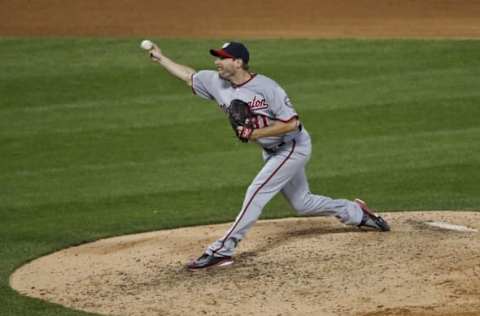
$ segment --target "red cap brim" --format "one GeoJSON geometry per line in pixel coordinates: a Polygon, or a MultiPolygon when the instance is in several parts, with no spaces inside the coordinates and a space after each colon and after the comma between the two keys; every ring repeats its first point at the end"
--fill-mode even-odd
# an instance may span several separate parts
{"type": "Polygon", "coordinates": [[[230,58],[235,58],[235,57],[224,50],[222,49],[217,50],[211,49],[210,52],[210,54],[217,57],[230,58]]]}

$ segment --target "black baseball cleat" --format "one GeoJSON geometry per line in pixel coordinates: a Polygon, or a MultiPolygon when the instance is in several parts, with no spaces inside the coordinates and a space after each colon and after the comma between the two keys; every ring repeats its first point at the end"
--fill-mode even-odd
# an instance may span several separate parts
{"type": "Polygon", "coordinates": [[[195,260],[187,264],[187,268],[191,270],[197,270],[212,267],[221,267],[231,265],[233,262],[232,257],[228,256],[215,256],[204,253],[204,254],[195,260]]]}
{"type": "Polygon", "coordinates": [[[361,223],[357,226],[361,228],[366,227],[371,228],[380,231],[390,231],[390,227],[388,223],[381,217],[376,215],[370,210],[365,202],[359,199],[355,199],[354,201],[359,205],[363,212],[363,217],[361,223]]]}

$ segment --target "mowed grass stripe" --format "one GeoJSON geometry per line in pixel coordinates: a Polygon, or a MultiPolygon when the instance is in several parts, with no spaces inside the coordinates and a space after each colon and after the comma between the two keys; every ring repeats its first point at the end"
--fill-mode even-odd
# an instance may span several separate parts
{"type": "MultiPolygon", "coordinates": [[[[5,154],[8,155],[10,146],[28,151],[43,141],[43,145],[47,145],[55,150],[64,152],[62,146],[72,147],[71,138],[75,137],[80,152],[85,147],[93,148],[97,145],[99,149],[113,143],[131,141],[128,148],[117,148],[124,150],[146,145],[150,141],[153,146],[168,150],[172,146],[178,146],[179,154],[183,156],[182,145],[191,149],[192,143],[195,148],[203,147],[207,152],[223,145],[235,146],[235,140],[230,137],[232,133],[222,113],[218,113],[214,119],[204,120],[192,115],[183,120],[183,116],[175,121],[173,117],[164,121],[161,115],[162,109],[151,110],[159,119],[153,118],[147,122],[140,120],[138,124],[129,120],[129,110],[122,119],[124,123],[120,121],[111,126],[107,125],[100,128],[95,124],[93,129],[83,125],[82,120],[77,124],[81,126],[62,127],[60,131],[48,124],[42,125],[47,133],[33,133],[28,136],[26,130],[18,136],[15,131],[5,130],[5,154]],[[174,134],[183,135],[168,142],[174,134]]],[[[323,110],[320,105],[317,110],[307,110],[303,111],[307,128],[312,134],[329,135],[324,141],[342,142],[343,140],[370,135],[389,135],[401,134],[407,137],[409,133],[415,133],[424,130],[437,130],[474,127],[478,125],[477,118],[480,114],[479,98],[475,97],[454,98],[425,100],[408,103],[400,102],[364,106],[353,111],[347,109],[323,110]],[[402,120],[409,120],[407,124],[402,120]]],[[[199,112],[207,111],[216,112],[215,108],[206,109],[206,104],[201,104],[199,112]]],[[[103,116],[94,117],[100,124],[103,116]]],[[[177,151],[171,150],[169,155],[175,155],[177,151]]]]}
{"type": "MultiPolygon", "coordinates": [[[[468,143],[459,142],[469,137],[470,141],[475,142],[479,140],[480,136],[480,128],[467,128],[459,130],[446,130],[431,132],[421,132],[413,134],[417,143],[413,144],[402,135],[377,136],[348,140],[339,144],[335,144],[334,148],[329,146],[329,151],[336,156],[344,152],[351,150],[353,146],[377,146],[380,137],[382,150],[373,150],[363,154],[360,159],[365,158],[369,160],[388,154],[390,158],[402,157],[403,160],[405,155],[415,155],[419,156],[421,152],[428,152],[433,154],[438,151],[445,153],[445,149],[454,149],[449,154],[461,154],[464,159],[476,159],[480,157],[463,155],[466,152],[473,151],[475,148],[468,143]],[[454,144],[445,144],[441,141],[446,137],[452,138],[457,137],[454,144]],[[407,151],[400,145],[406,142],[413,146],[407,151]]],[[[208,165],[209,162],[214,161],[218,162],[225,161],[229,164],[238,156],[238,149],[245,149],[243,148],[236,148],[231,151],[225,151],[195,154],[187,154],[180,157],[159,157],[158,159],[150,161],[131,161],[115,162],[104,164],[81,164],[64,167],[54,168],[49,168],[38,170],[23,170],[10,173],[5,173],[1,176],[5,178],[18,177],[27,177],[44,176],[48,174],[52,175],[65,172],[74,174],[80,171],[96,171],[120,169],[153,168],[164,168],[171,165],[183,166],[193,162],[199,165],[208,165]]],[[[325,155],[324,159],[331,158],[331,163],[335,163],[339,159],[325,155]]],[[[437,156],[440,160],[450,157],[446,154],[437,156]]],[[[326,144],[320,141],[316,141],[317,146],[324,147],[326,144]]],[[[344,156],[350,158],[354,161],[358,161],[359,157],[353,157],[349,155],[344,156]]],[[[420,163],[423,161],[415,160],[408,163],[420,163]]],[[[252,150],[248,148],[250,154],[252,150]]]]}
{"type": "MultiPolygon", "coordinates": [[[[256,150],[240,148],[234,151],[193,155],[177,159],[170,157],[147,162],[136,162],[132,161],[120,164],[76,165],[66,169],[46,169],[36,173],[25,171],[3,178],[7,180],[23,176],[24,182],[18,181],[17,194],[22,199],[4,200],[5,205],[24,205],[32,200],[73,201],[100,196],[118,196],[138,192],[164,192],[181,191],[196,188],[202,190],[206,177],[210,180],[209,188],[244,185],[241,192],[245,190],[256,169],[260,167],[260,158],[256,150]],[[65,195],[61,189],[64,183],[58,182],[57,178],[68,178],[73,195],[65,195]],[[211,165],[213,160],[222,173],[212,172],[211,165]],[[238,173],[237,170],[244,170],[234,178],[224,176],[224,173],[238,173]],[[42,181],[42,191],[38,191],[34,186],[42,181]],[[243,150],[243,159],[238,159],[238,150],[243,150]]],[[[474,143],[480,141],[480,128],[455,131],[446,131],[424,132],[413,135],[414,141],[405,139],[402,135],[355,139],[328,146],[317,141],[316,148],[320,148],[329,155],[320,153],[311,165],[309,174],[311,179],[341,176],[358,176],[372,172],[383,171],[401,175],[401,170],[406,170],[446,166],[453,164],[480,163],[480,159],[470,144],[461,141],[467,138],[474,143]],[[352,155],[351,152],[361,152],[363,155],[352,155]],[[449,139],[453,144],[446,144],[445,138],[449,139]]]]}
{"type": "MultiPolygon", "coordinates": [[[[461,154],[477,149],[470,142],[475,143],[480,136],[480,127],[463,128],[459,129],[445,129],[433,131],[421,131],[409,134],[410,138],[406,138],[404,134],[382,135],[348,139],[338,143],[334,143],[330,140],[322,140],[326,137],[314,142],[318,147],[322,148],[326,147],[336,155],[327,155],[326,158],[332,158],[332,164],[338,159],[331,157],[350,151],[353,147],[372,146],[383,147],[363,153],[362,158],[368,157],[368,160],[387,154],[391,157],[406,155],[415,155],[420,156],[420,152],[431,151],[444,151],[449,148],[456,149],[437,157],[441,159],[449,156],[448,154],[461,154]],[[446,143],[445,138],[449,139],[451,143],[446,143]],[[409,146],[407,151],[405,145],[409,146]],[[461,142],[467,140],[469,142],[461,142]]],[[[242,144],[237,144],[229,151],[214,151],[206,153],[187,153],[183,155],[173,156],[164,155],[147,161],[138,160],[104,163],[106,164],[79,164],[62,167],[27,170],[21,170],[13,172],[6,172],[0,176],[5,177],[22,177],[40,176],[50,174],[56,174],[64,172],[93,171],[143,168],[149,166],[156,167],[164,167],[171,164],[182,166],[195,162],[195,165],[204,166],[212,161],[230,164],[244,161],[235,159],[238,155],[238,150],[245,150],[245,154],[257,153],[256,147],[242,148],[242,144]]],[[[480,157],[464,155],[465,159],[477,159],[480,157]]],[[[359,159],[358,157],[345,154],[347,158],[359,159]]]]}
{"type": "MultiPolygon", "coordinates": [[[[205,102],[198,103],[194,96],[184,92],[179,95],[135,98],[113,102],[104,100],[93,102],[72,103],[68,104],[0,110],[5,128],[2,132],[7,136],[24,135],[49,132],[60,133],[88,130],[108,129],[117,128],[150,126],[154,124],[160,126],[177,124],[180,120],[182,123],[195,122],[224,117],[212,104],[205,102]],[[82,128],[72,129],[72,123],[82,124],[82,128]],[[51,131],[50,125],[58,126],[57,130],[51,131]],[[185,115],[185,113],[195,113],[195,115],[185,115]]],[[[325,101],[323,90],[319,95],[318,102],[312,103],[314,91],[302,95],[300,99],[309,98],[308,102],[296,102],[302,110],[302,112],[315,109],[321,111],[343,109],[355,110],[373,106],[382,106],[394,108],[416,104],[436,106],[438,102],[442,106],[456,106],[460,103],[471,103],[472,108],[467,110],[476,111],[478,107],[473,106],[480,100],[480,92],[472,87],[466,92],[461,94],[457,89],[450,91],[444,91],[442,96],[439,92],[430,92],[417,88],[418,94],[413,93],[403,93],[395,98],[391,96],[384,100],[380,97],[367,102],[361,99],[359,92],[360,100],[353,100],[354,94],[351,95],[352,99],[325,101]],[[391,104],[394,99],[396,104],[391,104]]],[[[473,87],[475,81],[470,81],[473,87]]],[[[435,112],[442,113],[437,108],[435,112]]]]}

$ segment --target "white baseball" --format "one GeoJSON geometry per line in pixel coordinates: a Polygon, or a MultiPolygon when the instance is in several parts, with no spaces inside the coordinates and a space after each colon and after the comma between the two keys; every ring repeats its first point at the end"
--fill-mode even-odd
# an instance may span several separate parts
{"type": "Polygon", "coordinates": [[[154,44],[153,43],[152,41],[148,40],[143,40],[140,45],[142,49],[146,50],[150,50],[152,49],[154,44]]]}

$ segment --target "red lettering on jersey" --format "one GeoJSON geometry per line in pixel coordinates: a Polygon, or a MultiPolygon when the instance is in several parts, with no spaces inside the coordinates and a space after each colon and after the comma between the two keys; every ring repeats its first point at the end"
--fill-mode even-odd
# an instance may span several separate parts
{"type": "Polygon", "coordinates": [[[263,121],[264,125],[264,127],[268,126],[269,124],[268,118],[266,116],[262,116],[263,121]]]}
{"type": "Polygon", "coordinates": [[[252,124],[255,129],[261,128],[259,126],[259,122],[258,117],[253,117],[252,120],[252,124]]]}
{"type": "Polygon", "coordinates": [[[251,110],[255,110],[268,108],[268,104],[266,102],[265,98],[264,98],[260,100],[256,99],[256,96],[255,96],[252,101],[248,102],[248,104],[251,110]]]}
{"type": "Polygon", "coordinates": [[[258,115],[252,118],[252,125],[253,125],[255,129],[263,128],[269,126],[269,121],[268,117],[262,115],[258,115]]]}

